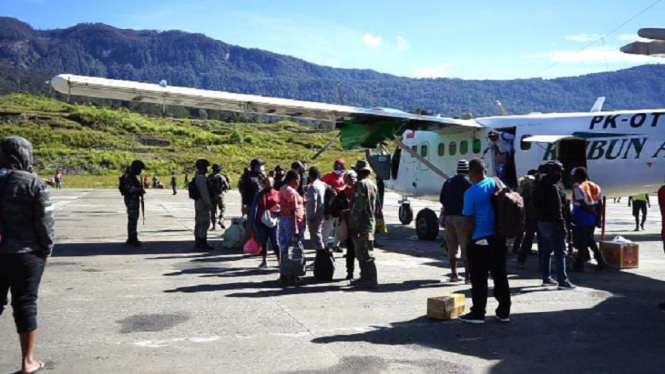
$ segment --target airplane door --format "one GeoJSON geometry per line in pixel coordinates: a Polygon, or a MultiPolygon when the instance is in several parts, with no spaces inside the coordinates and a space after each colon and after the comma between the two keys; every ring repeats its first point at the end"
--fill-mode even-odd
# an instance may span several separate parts
{"type": "Polygon", "coordinates": [[[370,165],[375,172],[378,178],[384,180],[391,180],[391,155],[389,151],[383,147],[380,147],[374,150],[366,149],[366,157],[370,165]]]}
{"type": "Polygon", "coordinates": [[[566,138],[557,142],[557,150],[556,157],[564,166],[564,172],[563,179],[564,185],[568,188],[572,186],[571,172],[574,168],[581,167],[587,167],[587,158],[586,150],[587,144],[586,140],[578,138],[566,138]]]}

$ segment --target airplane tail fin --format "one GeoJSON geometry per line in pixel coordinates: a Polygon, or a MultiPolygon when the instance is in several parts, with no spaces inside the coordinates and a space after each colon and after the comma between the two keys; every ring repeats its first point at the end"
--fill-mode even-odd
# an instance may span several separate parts
{"type": "Polygon", "coordinates": [[[603,106],[606,98],[603,96],[599,97],[598,98],[591,109],[590,112],[598,112],[602,111],[603,106]]]}

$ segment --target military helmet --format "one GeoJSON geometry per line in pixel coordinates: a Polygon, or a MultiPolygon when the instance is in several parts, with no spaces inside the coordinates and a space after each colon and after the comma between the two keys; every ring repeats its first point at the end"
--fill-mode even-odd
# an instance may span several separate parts
{"type": "Polygon", "coordinates": [[[205,159],[198,159],[195,164],[196,169],[200,170],[208,168],[211,165],[209,161],[205,159]]]}
{"type": "Polygon", "coordinates": [[[146,169],[146,167],[144,163],[140,160],[135,160],[131,163],[130,168],[136,175],[140,174],[142,170],[146,169]]]}
{"type": "Polygon", "coordinates": [[[212,165],[212,171],[216,173],[217,173],[221,172],[222,168],[220,164],[216,163],[212,165]]]}

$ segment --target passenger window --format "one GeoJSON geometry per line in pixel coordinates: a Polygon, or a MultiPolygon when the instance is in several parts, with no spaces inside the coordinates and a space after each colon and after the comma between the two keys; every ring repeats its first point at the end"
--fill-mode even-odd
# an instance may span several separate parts
{"type": "Polygon", "coordinates": [[[439,143],[438,148],[438,156],[442,157],[443,156],[445,155],[445,144],[443,143],[439,143]]]}
{"type": "Polygon", "coordinates": [[[531,135],[525,135],[521,137],[520,144],[520,149],[524,151],[529,150],[531,149],[532,143],[530,142],[525,142],[524,139],[533,136],[531,135]]]}
{"type": "Polygon", "coordinates": [[[456,142],[450,142],[449,145],[449,153],[452,157],[453,156],[456,154],[457,150],[457,146],[456,142]]]}
{"type": "Polygon", "coordinates": [[[421,157],[426,158],[427,158],[428,152],[428,146],[426,145],[421,145],[421,149],[420,153],[421,157]]]}
{"type": "Polygon", "coordinates": [[[481,144],[481,140],[479,139],[475,139],[472,144],[472,150],[474,154],[477,154],[481,152],[482,145],[481,144]]]}
{"type": "Polygon", "coordinates": [[[466,140],[462,140],[460,144],[460,152],[462,155],[466,155],[468,152],[468,141],[466,140]]]}

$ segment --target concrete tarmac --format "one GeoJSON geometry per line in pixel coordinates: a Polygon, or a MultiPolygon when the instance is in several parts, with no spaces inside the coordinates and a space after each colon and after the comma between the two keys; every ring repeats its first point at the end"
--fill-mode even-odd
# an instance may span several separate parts
{"type": "MultiPolygon", "coordinates": [[[[173,197],[169,190],[149,190],[146,200],[146,223],[139,227],[143,248],[126,247],[126,215],[121,196],[114,190],[53,190],[56,207],[58,243],[46,269],[40,290],[37,358],[47,362],[45,373],[627,373],[665,373],[665,316],[656,306],[665,299],[665,257],[660,236],[660,219],[657,207],[651,209],[646,231],[631,232],[635,224],[626,204],[609,203],[608,238],[621,234],[640,244],[640,268],[631,270],[596,272],[590,263],[585,273],[570,273],[570,280],[581,287],[570,292],[542,288],[534,255],[529,257],[526,270],[519,270],[512,254],[508,265],[513,304],[511,322],[503,325],[493,319],[496,302],[490,297],[485,325],[466,325],[458,321],[437,322],[426,318],[426,298],[448,292],[465,293],[470,308],[470,286],[446,281],[449,269],[438,242],[417,241],[413,227],[400,226],[397,217],[397,194],[386,193],[386,217],[390,234],[378,238],[386,247],[376,251],[380,288],[376,291],[356,291],[348,289],[343,255],[337,254],[337,270],[333,282],[315,282],[310,272],[298,287],[284,288],[279,284],[275,258],[269,255],[269,269],[258,269],[260,259],[221,249],[221,230],[209,233],[217,249],[211,253],[193,252],[194,205],[183,190],[173,197]]],[[[19,370],[20,352],[9,306],[0,322],[0,374],[19,370]]],[[[227,195],[227,217],[237,216],[240,210],[237,192],[227,195]]],[[[414,208],[429,206],[428,202],[413,200],[414,208]]]]}

